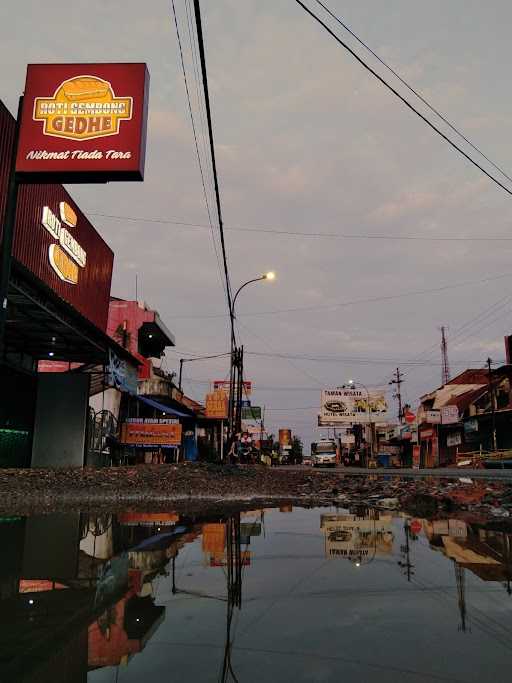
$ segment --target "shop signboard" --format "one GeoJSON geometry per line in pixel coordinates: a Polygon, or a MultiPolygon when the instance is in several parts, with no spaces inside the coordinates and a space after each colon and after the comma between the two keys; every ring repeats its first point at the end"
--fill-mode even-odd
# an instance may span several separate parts
{"type": "Polygon", "coordinates": [[[425,429],[421,429],[419,433],[420,440],[432,439],[434,434],[434,430],[431,428],[427,428],[425,429]]]}
{"type": "Polygon", "coordinates": [[[26,80],[16,165],[16,171],[21,181],[42,183],[105,182],[120,180],[143,180],[145,157],[149,74],[145,63],[87,63],[83,64],[30,64],[27,68],[26,80]]]}
{"type": "Polygon", "coordinates": [[[412,465],[413,469],[419,469],[420,467],[420,456],[421,450],[419,445],[414,445],[412,451],[412,465]]]}
{"type": "Polygon", "coordinates": [[[279,441],[280,446],[283,447],[291,446],[292,442],[292,433],[290,429],[279,429],[278,435],[279,441]]]}
{"type": "Polygon", "coordinates": [[[320,417],[322,421],[333,423],[369,423],[381,418],[387,413],[388,409],[384,391],[370,389],[368,393],[364,390],[358,389],[346,389],[340,388],[321,391],[320,417]]]}
{"type": "MultiPolygon", "coordinates": [[[[212,382],[214,391],[219,391],[221,390],[229,394],[230,387],[230,383],[231,384],[229,380],[216,380],[212,382]]],[[[247,397],[251,395],[252,391],[252,381],[243,381],[243,392],[247,397]]],[[[235,392],[237,387],[235,384],[235,392]]]]}
{"type": "MultiPolygon", "coordinates": [[[[13,249],[13,259],[70,306],[101,330],[106,331],[109,306],[113,260],[113,253],[62,185],[45,183],[37,186],[23,185],[19,187],[13,249]]],[[[15,125],[14,119],[8,110],[0,102],[0,238],[5,217],[5,199],[7,195],[8,167],[15,125]]]]}
{"type": "Polygon", "coordinates": [[[205,407],[205,413],[207,418],[227,419],[228,415],[228,396],[222,389],[206,394],[205,407]]]}
{"type": "Polygon", "coordinates": [[[249,407],[242,407],[242,420],[262,420],[262,410],[260,406],[251,406],[249,407]]]}
{"type": "Polygon", "coordinates": [[[354,445],[355,443],[355,436],[354,434],[346,433],[347,434],[342,434],[340,438],[341,443],[345,445],[354,445]]]}
{"type": "Polygon", "coordinates": [[[467,420],[464,422],[464,432],[467,434],[478,432],[479,428],[479,424],[477,419],[476,418],[472,418],[467,420]]]}
{"type": "Polygon", "coordinates": [[[412,411],[409,409],[405,409],[403,415],[404,418],[407,424],[411,424],[415,422],[416,420],[416,414],[412,411]]]}
{"type": "Polygon", "coordinates": [[[439,410],[429,410],[425,411],[425,421],[429,424],[440,424],[441,422],[441,411],[439,410]]]}
{"type": "Polygon", "coordinates": [[[447,435],[447,446],[450,447],[454,447],[462,444],[462,438],[460,432],[454,432],[456,433],[451,433],[447,435]]]}
{"type": "Polygon", "coordinates": [[[410,427],[411,437],[411,443],[416,444],[418,443],[418,426],[419,425],[415,424],[410,427]]]}
{"type": "Polygon", "coordinates": [[[454,424],[458,423],[459,419],[459,411],[457,405],[449,405],[441,408],[441,424],[454,424]]]}
{"type": "Polygon", "coordinates": [[[129,418],[121,425],[121,436],[120,440],[122,444],[150,447],[167,446],[175,446],[181,444],[182,430],[182,426],[177,420],[171,419],[129,418]]]}
{"type": "Polygon", "coordinates": [[[137,395],[137,369],[125,360],[119,358],[115,352],[109,349],[109,360],[107,378],[107,382],[109,386],[132,395],[137,395]]]}

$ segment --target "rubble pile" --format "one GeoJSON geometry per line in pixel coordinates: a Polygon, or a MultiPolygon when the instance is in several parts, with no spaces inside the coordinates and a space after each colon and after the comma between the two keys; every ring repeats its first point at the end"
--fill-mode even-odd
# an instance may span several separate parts
{"type": "Polygon", "coordinates": [[[366,506],[384,509],[400,509],[425,517],[456,511],[476,512],[505,520],[512,517],[512,481],[474,480],[467,476],[451,479],[440,477],[403,477],[398,475],[354,474],[337,471],[320,471],[308,469],[267,468],[258,466],[231,466],[201,463],[187,463],[178,465],[146,465],[134,467],[43,470],[39,469],[0,470],[0,512],[25,511],[96,507],[156,506],[166,504],[194,506],[208,504],[222,505],[236,503],[243,504],[288,502],[306,505],[335,505],[341,507],[366,506]]]}

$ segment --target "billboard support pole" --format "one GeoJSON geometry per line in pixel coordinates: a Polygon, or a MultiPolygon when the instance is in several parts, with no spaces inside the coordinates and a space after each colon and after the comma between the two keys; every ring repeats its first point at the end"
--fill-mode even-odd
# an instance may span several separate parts
{"type": "Polygon", "coordinates": [[[16,175],[16,162],[23,101],[23,96],[20,96],[14,134],[9,176],[7,198],[0,250],[0,362],[4,360],[6,327],[8,310],[8,292],[11,270],[12,256],[19,184],[16,175]]]}

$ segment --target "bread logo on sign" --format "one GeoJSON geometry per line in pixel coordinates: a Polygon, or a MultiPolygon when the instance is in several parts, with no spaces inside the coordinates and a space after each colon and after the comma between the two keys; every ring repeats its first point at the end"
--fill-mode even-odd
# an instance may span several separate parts
{"type": "Polygon", "coordinates": [[[119,134],[120,121],[132,119],[133,97],[116,97],[110,82],[91,75],[81,75],[62,82],[57,88],[53,96],[48,98],[36,97],[34,103],[33,120],[44,122],[43,131],[45,135],[73,140],[86,140],[119,134]]]}
{"type": "Polygon", "coordinates": [[[43,208],[42,225],[58,243],[52,243],[49,247],[49,257],[50,265],[61,280],[70,284],[77,285],[79,278],[79,268],[86,268],[86,252],[63,225],[73,228],[77,225],[77,215],[73,208],[65,202],[59,202],[60,221],[48,206],[43,208]]]}

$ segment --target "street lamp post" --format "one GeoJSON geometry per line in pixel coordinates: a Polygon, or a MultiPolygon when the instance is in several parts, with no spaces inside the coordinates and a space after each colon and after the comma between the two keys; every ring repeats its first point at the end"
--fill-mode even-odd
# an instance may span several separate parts
{"type": "Polygon", "coordinates": [[[356,382],[353,380],[349,380],[348,384],[352,387],[359,386],[365,390],[367,398],[367,410],[368,422],[370,430],[370,456],[373,460],[373,425],[371,416],[370,399],[370,394],[369,390],[366,385],[360,382],[356,382]]]}
{"type": "Polygon", "coordinates": [[[236,292],[233,298],[230,312],[231,324],[231,342],[230,365],[230,382],[228,412],[228,441],[232,441],[233,437],[236,432],[235,415],[236,413],[236,422],[241,425],[241,407],[242,393],[243,371],[243,349],[237,349],[235,336],[234,323],[236,316],[236,311],[235,307],[237,299],[241,291],[250,284],[266,280],[275,280],[275,273],[271,271],[256,278],[252,278],[241,285],[236,292]],[[236,380],[235,376],[238,369],[238,378],[236,402],[236,412],[235,409],[235,388],[236,380]]]}

